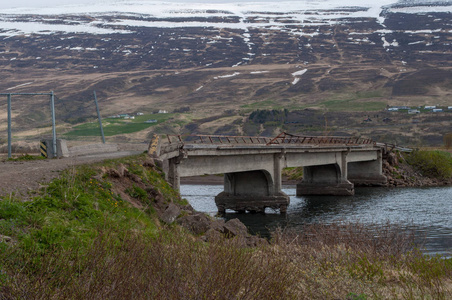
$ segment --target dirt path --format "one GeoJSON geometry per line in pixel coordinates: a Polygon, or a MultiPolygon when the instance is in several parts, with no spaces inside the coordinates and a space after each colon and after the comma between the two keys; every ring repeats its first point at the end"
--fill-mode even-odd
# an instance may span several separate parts
{"type": "Polygon", "coordinates": [[[121,152],[118,152],[68,158],[30,161],[10,162],[0,162],[0,196],[7,196],[16,193],[26,196],[28,192],[38,189],[53,179],[58,177],[61,171],[73,166],[98,162],[108,159],[117,158],[141,153],[143,152],[131,151],[125,151],[121,152]]]}

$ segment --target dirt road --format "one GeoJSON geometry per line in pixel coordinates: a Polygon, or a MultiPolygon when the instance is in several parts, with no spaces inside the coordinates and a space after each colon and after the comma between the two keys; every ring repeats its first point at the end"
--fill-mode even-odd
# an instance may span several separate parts
{"type": "Polygon", "coordinates": [[[58,177],[61,171],[76,165],[88,164],[101,161],[108,159],[117,158],[142,153],[142,151],[124,151],[120,152],[116,152],[85,156],[81,156],[61,159],[54,159],[30,161],[11,162],[13,161],[0,162],[0,196],[7,196],[16,193],[26,196],[29,191],[35,190],[53,179],[58,177]]]}

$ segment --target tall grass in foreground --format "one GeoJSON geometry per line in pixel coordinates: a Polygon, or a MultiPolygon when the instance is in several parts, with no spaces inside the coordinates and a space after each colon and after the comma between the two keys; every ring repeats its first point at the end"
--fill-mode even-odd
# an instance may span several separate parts
{"type": "MultiPolygon", "coordinates": [[[[388,227],[370,230],[359,224],[335,224],[330,225],[308,225],[302,233],[280,230],[275,233],[271,244],[258,248],[244,248],[242,243],[234,239],[208,243],[200,242],[179,228],[166,228],[158,238],[141,237],[132,231],[126,232],[121,236],[120,242],[108,231],[100,232],[90,248],[55,249],[40,256],[40,267],[36,269],[32,252],[21,261],[8,260],[1,270],[0,299],[452,299],[452,261],[438,257],[427,257],[412,248],[413,237],[388,227]]],[[[9,248],[0,258],[13,254],[9,248]]]]}

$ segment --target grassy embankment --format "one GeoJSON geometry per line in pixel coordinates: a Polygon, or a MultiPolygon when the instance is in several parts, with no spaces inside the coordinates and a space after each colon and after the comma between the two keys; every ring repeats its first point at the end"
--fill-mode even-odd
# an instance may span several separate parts
{"type": "Polygon", "coordinates": [[[25,202],[20,199],[6,198],[0,200],[0,299],[389,299],[450,299],[452,295],[452,261],[438,257],[427,257],[412,249],[411,235],[382,226],[376,232],[359,224],[314,225],[305,228],[303,233],[277,232],[270,244],[255,248],[246,248],[234,238],[208,243],[203,242],[177,225],[166,225],[159,221],[156,211],[157,199],[184,205],[178,194],[164,181],[161,173],[141,156],[70,169],[36,194],[33,201],[25,202]],[[125,167],[131,175],[126,178],[115,176],[125,167]]]}
{"type": "Polygon", "coordinates": [[[425,151],[427,150],[418,150],[403,156],[407,163],[412,166],[419,171],[420,171],[423,176],[425,176],[442,180],[448,180],[452,179],[452,154],[448,152],[435,150],[425,151]]]}

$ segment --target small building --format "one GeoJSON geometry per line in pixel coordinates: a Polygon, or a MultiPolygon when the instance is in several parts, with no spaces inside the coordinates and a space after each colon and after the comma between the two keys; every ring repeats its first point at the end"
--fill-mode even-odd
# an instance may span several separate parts
{"type": "Polygon", "coordinates": [[[135,114],[138,116],[141,116],[145,114],[141,112],[139,112],[135,114]]]}
{"type": "Polygon", "coordinates": [[[153,119],[149,120],[147,120],[143,123],[157,123],[157,120],[153,119]]]}
{"type": "Polygon", "coordinates": [[[452,106],[448,106],[448,110],[452,110],[452,106]]]}
{"type": "Polygon", "coordinates": [[[410,109],[409,111],[408,109],[408,114],[420,114],[420,111],[416,109],[410,109]]]}
{"type": "Polygon", "coordinates": [[[389,109],[388,107],[388,111],[397,111],[400,109],[395,107],[390,107],[389,109]]]}
{"type": "Polygon", "coordinates": [[[434,109],[432,110],[434,113],[439,112],[443,112],[443,109],[434,109]]]}
{"type": "Polygon", "coordinates": [[[436,108],[436,106],[424,106],[424,109],[429,110],[437,109],[436,108]]]}
{"type": "Polygon", "coordinates": [[[165,114],[169,112],[166,110],[159,110],[158,113],[161,114],[165,114]]]}

